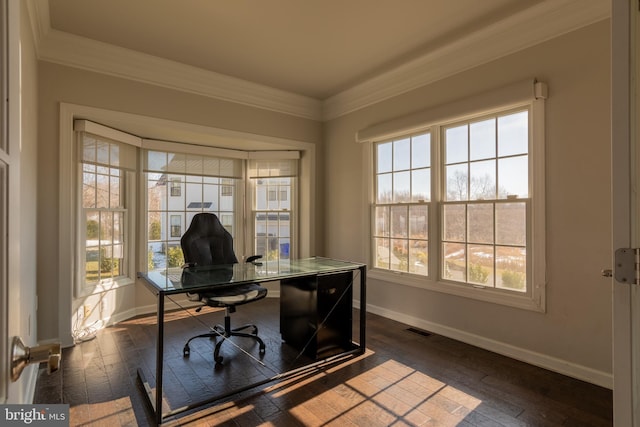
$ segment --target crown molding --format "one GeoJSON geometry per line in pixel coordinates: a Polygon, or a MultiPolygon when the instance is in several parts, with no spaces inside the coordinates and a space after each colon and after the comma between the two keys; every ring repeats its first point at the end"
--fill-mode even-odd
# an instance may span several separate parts
{"type": "Polygon", "coordinates": [[[29,13],[36,50],[39,60],[50,62],[141,82],[213,98],[314,120],[322,120],[322,104],[319,100],[277,89],[150,55],[52,29],[50,25],[48,0],[28,0],[27,9],[29,13]]]}
{"type": "Polygon", "coordinates": [[[387,72],[356,85],[323,101],[258,84],[150,55],[51,29],[49,15],[49,0],[26,0],[38,59],[50,62],[141,82],[318,121],[327,121],[421,87],[452,75],[491,61],[585,26],[610,17],[610,2],[601,0],[546,0],[506,19],[493,24],[387,72]]]}
{"type": "Polygon", "coordinates": [[[186,92],[296,116],[317,120],[321,119],[321,104],[318,100],[287,92],[169,60],[51,29],[40,43],[39,58],[41,60],[124,78],[186,92]]]}
{"type": "Polygon", "coordinates": [[[539,4],[469,35],[401,66],[357,85],[325,100],[323,106],[323,120],[330,120],[426,85],[455,74],[499,58],[610,17],[611,7],[609,1],[595,0],[547,0],[539,4]]]}

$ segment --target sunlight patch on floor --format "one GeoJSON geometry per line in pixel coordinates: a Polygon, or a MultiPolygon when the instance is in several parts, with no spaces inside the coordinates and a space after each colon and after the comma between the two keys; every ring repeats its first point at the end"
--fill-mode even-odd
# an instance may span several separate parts
{"type": "MultiPolygon", "coordinates": [[[[415,425],[421,425],[425,423],[434,423],[438,425],[453,426],[462,421],[480,405],[482,401],[452,386],[394,360],[389,360],[381,364],[349,379],[344,383],[338,385],[292,408],[289,414],[300,419],[309,419],[309,407],[316,405],[320,408],[323,419],[318,421],[324,425],[334,423],[339,424],[339,420],[360,425],[378,426],[409,423],[415,425]]],[[[342,364],[331,369],[335,371],[345,367],[342,364]]],[[[294,389],[280,390],[281,394],[294,389]]],[[[318,413],[314,413],[315,418],[319,417],[318,413]]]]}

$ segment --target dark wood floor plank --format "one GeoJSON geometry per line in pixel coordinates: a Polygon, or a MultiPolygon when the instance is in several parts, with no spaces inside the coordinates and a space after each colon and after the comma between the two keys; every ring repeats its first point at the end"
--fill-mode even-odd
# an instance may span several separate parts
{"type": "MultiPolygon", "coordinates": [[[[558,426],[603,427],[612,426],[612,391],[424,331],[409,331],[407,325],[368,313],[366,354],[285,381],[268,383],[167,422],[168,426],[328,426],[448,426],[467,427],[558,426]]],[[[34,401],[38,403],[69,403],[72,426],[153,426],[153,420],[136,376],[139,369],[155,388],[155,316],[142,316],[99,331],[95,338],[63,350],[62,370],[47,376],[41,367],[34,401]]],[[[213,360],[214,340],[202,339],[192,341],[190,357],[183,357],[184,344],[189,337],[206,331],[209,325],[222,321],[222,311],[205,310],[194,316],[193,310],[168,312],[166,316],[164,387],[165,410],[198,401],[234,387],[239,387],[306,363],[308,359],[281,341],[279,333],[278,299],[269,298],[241,307],[231,317],[235,325],[256,321],[268,349],[260,364],[255,343],[242,337],[222,344],[223,366],[216,366],[213,360]]],[[[354,340],[360,339],[354,327],[354,340]]]]}

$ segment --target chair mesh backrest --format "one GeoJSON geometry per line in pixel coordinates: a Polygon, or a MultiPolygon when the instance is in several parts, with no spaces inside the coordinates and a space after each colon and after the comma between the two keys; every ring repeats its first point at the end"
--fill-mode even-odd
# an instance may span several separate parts
{"type": "Polygon", "coordinates": [[[194,216],[189,227],[181,238],[181,245],[185,261],[185,263],[201,266],[220,264],[233,264],[238,262],[233,249],[233,239],[231,235],[220,222],[218,218],[215,214],[207,213],[199,213],[194,216]]]}

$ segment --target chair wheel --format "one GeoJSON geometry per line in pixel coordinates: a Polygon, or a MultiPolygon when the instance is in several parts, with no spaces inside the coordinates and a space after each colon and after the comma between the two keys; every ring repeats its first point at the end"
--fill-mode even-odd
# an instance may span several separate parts
{"type": "Polygon", "coordinates": [[[215,358],[216,365],[222,365],[223,361],[224,358],[221,356],[219,356],[215,358]]]}
{"type": "Polygon", "coordinates": [[[259,351],[260,354],[264,355],[266,351],[266,347],[264,346],[260,346],[259,351]]]}
{"type": "Polygon", "coordinates": [[[185,358],[189,357],[190,353],[190,349],[188,345],[186,345],[183,350],[183,357],[185,358]]]}

